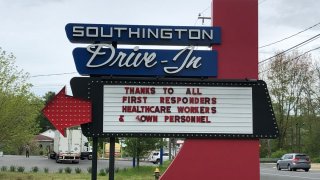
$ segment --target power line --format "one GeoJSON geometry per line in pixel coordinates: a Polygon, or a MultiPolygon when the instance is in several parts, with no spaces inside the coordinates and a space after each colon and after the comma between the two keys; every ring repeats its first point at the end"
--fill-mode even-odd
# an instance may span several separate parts
{"type": "MultiPolygon", "coordinates": [[[[290,61],[292,61],[301,57],[302,56],[303,56],[310,52],[320,49],[320,45],[319,47],[309,50],[300,55],[289,60],[290,61]]],[[[261,73],[263,73],[267,71],[271,70],[271,68],[264,70],[260,72],[259,71],[259,75],[261,73]]]]}
{"type": "Polygon", "coordinates": [[[48,88],[61,87],[65,86],[65,84],[63,85],[64,84],[58,85],[59,84],[55,85],[33,85],[32,88],[37,89],[44,89],[48,88]]]}
{"type": "Polygon", "coordinates": [[[200,13],[198,14],[201,14],[207,11],[211,6],[212,5],[209,6],[200,13]]]}
{"type": "Polygon", "coordinates": [[[320,49],[320,45],[319,47],[315,48],[305,52],[305,53],[302,54],[290,60],[294,60],[310,52],[314,51],[318,49],[320,49]]]}
{"type": "Polygon", "coordinates": [[[199,19],[200,18],[197,18],[194,24],[194,27],[196,25],[199,19]]]}
{"type": "Polygon", "coordinates": [[[320,22],[307,28],[303,30],[292,35],[277,41],[273,42],[269,44],[264,45],[259,47],[259,49],[262,48],[273,45],[274,44],[278,43],[293,37],[304,32],[313,28],[319,25],[320,25],[320,22]]]}
{"type": "Polygon", "coordinates": [[[47,74],[35,75],[29,77],[31,78],[40,77],[53,76],[66,75],[71,74],[75,74],[78,72],[69,72],[67,73],[61,73],[51,74],[47,74]]]}
{"type": "Polygon", "coordinates": [[[315,40],[320,37],[320,34],[318,34],[314,36],[294,46],[288,49],[277,54],[273,56],[263,60],[258,63],[259,64],[263,63],[272,59],[273,58],[282,54],[286,54],[285,53],[297,48],[305,45],[315,40]]]}

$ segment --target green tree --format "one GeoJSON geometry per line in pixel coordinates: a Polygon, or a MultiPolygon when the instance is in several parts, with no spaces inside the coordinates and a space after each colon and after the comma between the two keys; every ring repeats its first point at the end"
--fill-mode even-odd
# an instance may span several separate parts
{"type": "Polygon", "coordinates": [[[158,149],[163,145],[162,140],[161,138],[126,138],[125,141],[126,146],[125,151],[128,155],[133,157],[137,159],[137,167],[139,167],[139,162],[141,157],[145,156],[148,153],[153,150],[158,149]]]}
{"type": "Polygon", "coordinates": [[[307,128],[313,124],[311,122],[316,115],[315,92],[319,91],[315,85],[316,78],[315,77],[315,70],[312,63],[312,59],[310,54],[295,51],[287,55],[283,54],[277,55],[267,66],[267,70],[265,75],[271,96],[280,134],[278,139],[268,144],[269,148],[272,147],[276,150],[283,149],[287,149],[287,151],[302,151],[302,147],[303,143],[301,143],[304,139],[310,137],[311,128],[307,128]]]}
{"type": "MultiPolygon", "coordinates": [[[[44,113],[40,113],[38,117],[37,116],[37,120],[41,129],[40,128],[40,132],[43,132],[49,129],[55,129],[53,125],[50,122],[43,114],[44,113]]],[[[42,97],[44,105],[45,104],[46,104],[52,100],[52,99],[55,95],[55,93],[50,91],[48,92],[42,97]]]]}
{"type": "Polygon", "coordinates": [[[311,131],[307,131],[306,133],[306,137],[303,140],[303,144],[305,145],[304,150],[306,152],[311,156],[320,158],[320,148],[319,150],[320,144],[319,138],[320,136],[320,117],[315,117],[314,121],[311,127],[311,131]]]}
{"type": "Polygon", "coordinates": [[[17,66],[14,65],[15,61],[15,57],[11,54],[8,54],[0,48],[0,125],[0,148],[6,152],[13,153],[18,153],[20,149],[34,137],[34,134],[38,133],[38,126],[35,119],[40,114],[40,110],[43,106],[39,98],[38,98],[30,92],[31,83],[30,85],[27,81],[28,79],[28,74],[23,72],[22,70],[18,70],[17,66]]]}
{"type": "Polygon", "coordinates": [[[315,81],[312,87],[309,88],[308,97],[308,99],[303,103],[305,104],[304,113],[308,118],[308,120],[302,132],[303,132],[304,138],[302,139],[305,146],[304,150],[309,153],[312,157],[315,157],[320,158],[320,141],[318,140],[320,135],[320,65],[319,60],[318,62],[314,64],[315,81]]]}

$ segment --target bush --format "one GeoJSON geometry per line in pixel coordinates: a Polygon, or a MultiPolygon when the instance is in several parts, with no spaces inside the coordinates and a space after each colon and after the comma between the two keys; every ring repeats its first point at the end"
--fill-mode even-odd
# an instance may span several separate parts
{"type": "Polygon", "coordinates": [[[115,171],[115,173],[118,173],[119,172],[119,168],[116,168],[115,171]]]}
{"type": "Polygon", "coordinates": [[[87,169],[88,173],[90,173],[91,175],[92,171],[92,167],[88,167],[87,169]]]}
{"type": "Polygon", "coordinates": [[[18,172],[24,172],[25,168],[21,166],[20,165],[17,169],[18,172]]]}
{"type": "Polygon", "coordinates": [[[106,175],[107,174],[109,173],[109,168],[105,168],[106,175]]]}
{"type": "Polygon", "coordinates": [[[82,170],[80,169],[82,168],[77,167],[76,169],[75,167],[75,172],[78,174],[80,174],[82,170]]]}
{"type": "Polygon", "coordinates": [[[10,168],[10,172],[15,172],[16,168],[15,166],[11,165],[10,168]]]}
{"type": "Polygon", "coordinates": [[[274,152],[271,154],[271,158],[281,158],[285,153],[286,155],[287,151],[281,149],[279,150],[278,150],[274,152]]]}
{"type": "Polygon", "coordinates": [[[64,172],[70,174],[72,171],[73,170],[69,167],[66,167],[64,170],[66,171],[64,172]]]}
{"type": "Polygon", "coordinates": [[[106,174],[105,169],[100,169],[99,176],[106,176],[106,174]]]}
{"type": "Polygon", "coordinates": [[[320,163],[320,157],[317,157],[310,160],[314,163],[320,163]]]}
{"type": "Polygon", "coordinates": [[[63,173],[63,168],[59,168],[58,172],[59,170],[59,173],[63,173]]]}
{"type": "Polygon", "coordinates": [[[39,170],[40,169],[36,166],[35,166],[31,168],[31,171],[35,173],[37,173],[39,170]]]}
{"type": "Polygon", "coordinates": [[[7,166],[2,166],[1,169],[1,171],[4,171],[2,172],[7,171],[7,166]]]}
{"type": "Polygon", "coordinates": [[[44,168],[44,172],[47,173],[49,172],[49,168],[45,167],[47,168],[44,168]]]}

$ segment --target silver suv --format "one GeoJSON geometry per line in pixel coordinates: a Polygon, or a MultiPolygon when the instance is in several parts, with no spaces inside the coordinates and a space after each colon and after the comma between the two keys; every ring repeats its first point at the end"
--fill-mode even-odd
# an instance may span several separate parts
{"type": "MultiPolygon", "coordinates": [[[[160,151],[152,151],[148,158],[148,161],[154,163],[154,164],[158,164],[160,161],[160,151]]],[[[168,152],[164,152],[162,158],[163,156],[163,161],[169,160],[169,154],[168,152]]]]}
{"type": "Polygon", "coordinates": [[[277,169],[279,170],[284,169],[288,169],[288,171],[295,171],[298,169],[302,169],[308,172],[311,167],[309,155],[308,157],[306,154],[298,153],[289,153],[291,154],[286,154],[282,156],[280,160],[277,161],[277,169]]]}

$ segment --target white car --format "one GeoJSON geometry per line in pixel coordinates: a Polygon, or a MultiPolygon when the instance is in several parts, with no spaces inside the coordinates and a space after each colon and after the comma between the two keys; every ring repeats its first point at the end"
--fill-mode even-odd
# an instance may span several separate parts
{"type": "MultiPolygon", "coordinates": [[[[148,161],[154,163],[154,164],[158,164],[160,161],[160,151],[152,151],[149,156],[148,159],[148,161]]],[[[169,160],[169,152],[164,152],[163,155],[163,161],[169,160]]]]}

